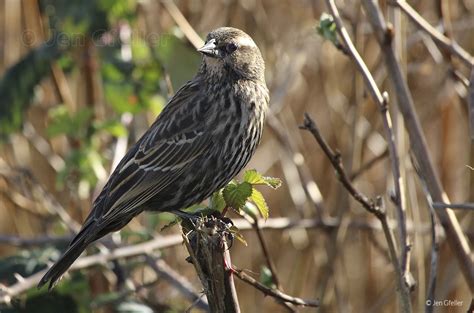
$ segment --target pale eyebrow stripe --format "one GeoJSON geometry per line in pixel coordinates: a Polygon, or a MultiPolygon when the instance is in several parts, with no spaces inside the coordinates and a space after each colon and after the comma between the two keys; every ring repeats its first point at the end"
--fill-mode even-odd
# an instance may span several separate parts
{"type": "Polygon", "coordinates": [[[249,37],[243,36],[237,38],[236,43],[241,46],[257,47],[253,40],[249,37]]]}

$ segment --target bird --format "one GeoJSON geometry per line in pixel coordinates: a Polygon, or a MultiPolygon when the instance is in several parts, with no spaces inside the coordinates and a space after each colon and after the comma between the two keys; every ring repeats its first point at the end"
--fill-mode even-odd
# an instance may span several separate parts
{"type": "Polygon", "coordinates": [[[90,244],[108,234],[119,230],[129,223],[132,218],[145,211],[158,212],[170,212],[179,216],[186,213],[181,210],[203,201],[230,182],[248,163],[261,140],[265,117],[269,104],[269,93],[265,80],[265,66],[262,54],[252,38],[242,30],[231,27],[220,27],[208,33],[203,47],[196,50],[202,55],[201,63],[195,76],[181,87],[169,101],[150,127],[136,143],[132,145],[112,173],[100,193],[94,201],[89,214],[82,226],[58,261],[48,270],[39,282],[38,289],[48,283],[50,291],[73,263],[90,244]]]}

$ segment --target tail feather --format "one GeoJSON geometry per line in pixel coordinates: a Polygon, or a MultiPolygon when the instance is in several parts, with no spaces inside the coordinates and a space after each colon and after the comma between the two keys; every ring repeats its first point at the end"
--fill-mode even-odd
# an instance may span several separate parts
{"type": "MultiPolygon", "coordinates": [[[[47,272],[42,278],[38,284],[38,289],[49,282],[48,290],[50,290],[56,285],[59,280],[72,264],[81,254],[87,247],[91,243],[96,239],[96,231],[92,232],[90,230],[86,230],[86,229],[90,227],[84,227],[74,238],[68,248],[60,258],[47,272]]],[[[89,224],[88,226],[93,226],[89,224]]]]}

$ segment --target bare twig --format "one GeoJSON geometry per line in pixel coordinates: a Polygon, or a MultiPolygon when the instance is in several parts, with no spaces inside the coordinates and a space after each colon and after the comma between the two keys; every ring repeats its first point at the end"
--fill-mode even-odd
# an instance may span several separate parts
{"type": "Polygon", "coordinates": [[[430,273],[429,274],[428,289],[427,291],[425,311],[427,313],[432,313],[434,308],[433,304],[435,294],[437,277],[438,261],[438,254],[439,246],[436,229],[436,217],[433,208],[430,208],[431,232],[431,239],[432,243],[431,252],[430,273]]]}
{"type": "Polygon", "coordinates": [[[372,213],[376,213],[375,207],[373,201],[366,196],[355,189],[345,172],[341,161],[341,157],[339,153],[335,153],[327,143],[325,139],[322,136],[319,130],[314,122],[308,114],[305,114],[305,120],[304,125],[299,128],[310,131],[313,136],[317,141],[320,146],[328,158],[337,173],[338,178],[345,188],[346,188],[356,201],[357,201],[367,210],[372,213]]]}
{"type": "Polygon", "coordinates": [[[387,148],[384,152],[376,156],[365,163],[357,170],[351,173],[350,177],[351,181],[353,181],[357,179],[363,173],[371,168],[380,161],[384,159],[389,155],[388,150],[387,148]]]}
{"type": "Polygon", "coordinates": [[[468,105],[469,117],[470,133],[471,141],[474,140],[474,67],[473,67],[470,74],[469,84],[468,91],[469,89],[468,96],[468,105]]]}
{"type": "Polygon", "coordinates": [[[327,0],[327,4],[333,17],[340,35],[348,53],[355,63],[361,73],[373,99],[378,106],[382,116],[385,134],[387,140],[395,189],[395,202],[399,221],[400,233],[400,244],[402,245],[401,262],[400,260],[403,278],[408,274],[408,257],[410,248],[407,236],[406,225],[406,203],[403,188],[403,183],[400,172],[400,166],[399,157],[395,141],[395,136],[393,130],[391,117],[388,108],[388,95],[386,92],[382,93],[377,86],[374,79],[354,45],[348,33],[343,24],[334,0],[327,0]]]}
{"type": "Polygon", "coordinates": [[[428,283],[426,299],[425,304],[425,313],[432,313],[434,308],[433,303],[435,294],[437,278],[438,256],[439,244],[437,235],[438,233],[436,228],[437,224],[433,201],[431,196],[428,190],[427,184],[423,176],[421,176],[419,166],[416,160],[412,156],[411,158],[412,164],[419,179],[426,198],[429,206],[429,211],[431,227],[430,226],[431,240],[432,242],[430,258],[430,267],[428,283]]]}
{"type": "MultiPolygon", "coordinates": [[[[406,81],[403,76],[401,66],[398,61],[398,56],[390,41],[387,38],[391,32],[387,27],[385,20],[378,5],[377,1],[371,0],[362,0],[368,16],[382,50],[389,75],[393,83],[398,100],[399,109],[403,116],[407,132],[408,132],[412,151],[419,165],[420,170],[420,174],[426,182],[428,190],[434,202],[440,202],[449,203],[449,199],[443,190],[437,174],[434,168],[424,135],[417,115],[414,108],[414,102],[406,81]]],[[[439,219],[444,228],[448,238],[449,244],[459,263],[464,277],[468,283],[471,291],[474,291],[474,265],[470,256],[471,252],[470,248],[456,217],[451,210],[436,210],[439,219]]],[[[469,64],[473,63],[469,59],[469,64]]]]}
{"type": "MultiPolygon", "coordinates": [[[[273,282],[277,288],[277,289],[282,290],[283,290],[282,286],[281,286],[275,266],[270,254],[266,243],[264,239],[262,231],[259,225],[259,220],[254,218],[254,223],[253,221],[252,225],[254,228],[261,247],[262,251],[264,255],[267,266],[272,274],[272,278],[273,282]]],[[[286,308],[289,312],[295,312],[293,308],[289,306],[290,305],[285,302],[281,302],[286,308]]]]}
{"type": "Polygon", "coordinates": [[[447,208],[453,209],[470,210],[474,210],[474,203],[448,203],[434,202],[433,204],[433,208],[436,209],[449,209],[447,208]]]}
{"type": "Polygon", "coordinates": [[[24,238],[19,236],[7,235],[0,235],[0,244],[2,244],[14,246],[24,248],[35,246],[54,245],[61,244],[67,244],[72,238],[72,236],[58,236],[54,237],[50,236],[36,236],[32,238],[24,238]]]}
{"type": "MultiPolygon", "coordinates": [[[[312,219],[313,218],[303,219],[293,219],[285,217],[268,218],[265,223],[259,224],[259,228],[264,231],[273,230],[283,230],[303,228],[310,229],[318,229],[329,230],[339,226],[340,222],[337,218],[331,217],[326,217],[322,220],[312,219]]],[[[73,237],[72,235],[60,236],[56,237],[45,235],[32,238],[13,235],[0,235],[0,244],[25,248],[37,246],[64,244],[68,243],[73,237]]],[[[380,224],[372,220],[358,219],[354,219],[349,222],[347,226],[354,229],[369,231],[381,231],[380,224]]],[[[412,220],[407,220],[407,230],[409,234],[418,234],[425,235],[430,233],[430,224],[427,223],[415,225],[412,220]]],[[[248,231],[253,229],[246,219],[233,219],[234,225],[241,231],[248,231]]],[[[397,220],[389,220],[388,223],[391,230],[397,229],[397,220]]],[[[162,237],[166,242],[168,237],[162,237]]]]}
{"type": "Polygon", "coordinates": [[[441,46],[452,54],[457,56],[464,64],[470,68],[474,65],[474,61],[473,57],[453,40],[445,36],[428,23],[425,19],[404,0],[395,0],[390,2],[393,5],[397,6],[421,29],[431,36],[436,43],[441,46]]]}
{"type": "Polygon", "coordinates": [[[404,276],[401,270],[397,256],[395,245],[395,241],[390,230],[386,216],[382,199],[380,198],[373,200],[369,198],[354,187],[344,169],[339,155],[334,153],[322,136],[315,123],[308,114],[305,114],[305,119],[304,124],[301,128],[309,131],[314,137],[330,161],[336,172],[339,180],[355,200],[357,200],[366,210],[374,215],[380,222],[388,245],[391,261],[397,276],[397,280],[404,312],[411,312],[411,304],[407,287],[404,280],[404,276]]]}
{"type": "Polygon", "coordinates": [[[273,282],[277,287],[278,289],[282,289],[281,286],[280,282],[278,278],[277,272],[272,259],[269,253],[268,248],[264,239],[263,236],[262,232],[259,225],[258,219],[257,219],[253,222],[253,226],[257,235],[263,253],[268,267],[270,270],[272,274],[272,278],[273,282]]]}
{"type": "Polygon", "coordinates": [[[270,288],[260,283],[256,280],[245,273],[243,270],[234,268],[234,275],[238,277],[238,278],[246,283],[251,285],[262,292],[266,295],[270,296],[282,301],[296,305],[313,307],[317,307],[320,305],[318,300],[306,300],[299,298],[290,296],[284,293],[279,290],[270,288]]]}
{"type": "MultiPolygon", "coordinates": [[[[57,200],[51,193],[47,191],[29,170],[19,169],[9,169],[9,168],[4,171],[2,170],[0,174],[5,176],[9,180],[13,181],[17,177],[23,179],[27,182],[35,202],[48,210],[50,214],[58,217],[70,231],[75,233],[79,231],[81,226],[71,217],[67,211],[57,200]]],[[[38,143],[44,141],[45,147],[49,147],[47,142],[40,136],[37,134],[30,139],[35,140],[38,145],[43,146],[43,145],[38,143]]],[[[31,124],[28,128],[26,123],[24,132],[30,132],[34,133],[34,129],[31,124]]]]}
{"type": "Polygon", "coordinates": [[[189,23],[176,5],[172,0],[161,0],[164,6],[167,11],[171,16],[175,22],[183,32],[186,37],[196,49],[200,48],[204,42],[189,23]]]}
{"type": "MultiPolygon", "coordinates": [[[[285,128],[279,120],[274,114],[270,113],[267,119],[268,126],[273,132],[277,140],[284,149],[288,156],[292,161],[297,170],[300,181],[297,181],[305,193],[307,197],[312,203],[315,208],[315,213],[318,218],[322,218],[324,210],[323,200],[318,186],[311,175],[308,167],[302,155],[298,150],[296,146],[290,138],[287,132],[284,131],[285,128]]],[[[298,206],[296,199],[290,189],[290,197],[291,195],[296,206],[298,206]]]]}
{"type": "Polygon", "coordinates": [[[210,309],[206,298],[198,294],[194,289],[193,285],[184,277],[167,264],[164,260],[160,258],[156,259],[149,255],[146,256],[148,265],[161,277],[170,283],[175,289],[179,290],[182,295],[190,301],[193,302],[193,306],[195,306],[206,311],[210,309]]]}
{"type": "MultiPolygon", "coordinates": [[[[110,261],[123,258],[128,258],[146,254],[155,250],[176,245],[182,243],[182,237],[179,235],[175,235],[171,236],[155,238],[155,239],[139,244],[122,247],[114,250],[110,250],[105,253],[100,253],[88,256],[80,257],[71,267],[68,271],[73,271],[90,267],[99,264],[103,265],[110,261]]],[[[42,276],[46,273],[47,269],[45,269],[16,283],[11,286],[2,286],[0,289],[0,303],[8,303],[15,297],[25,292],[29,289],[36,286],[40,280],[42,276]]]]}

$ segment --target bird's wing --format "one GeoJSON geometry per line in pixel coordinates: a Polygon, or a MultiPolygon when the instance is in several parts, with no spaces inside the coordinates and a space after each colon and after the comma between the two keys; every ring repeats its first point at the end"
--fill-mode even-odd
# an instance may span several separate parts
{"type": "Polygon", "coordinates": [[[101,223],[108,224],[122,217],[134,215],[139,213],[138,208],[177,179],[198,157],[207,153],[213,142],[206,136],[207,126],[205,122],[206,110],[193,110],[198,101],[203,101],[199,95],[199,82],[191,81],[182,87],[170,101],[152,126],[128,152],[119,164],[110,178],[103,191],[96,201],[95,207],[90,217],[101,223]],[[190,112],[195,112],[194,116],[190,112]]]}

